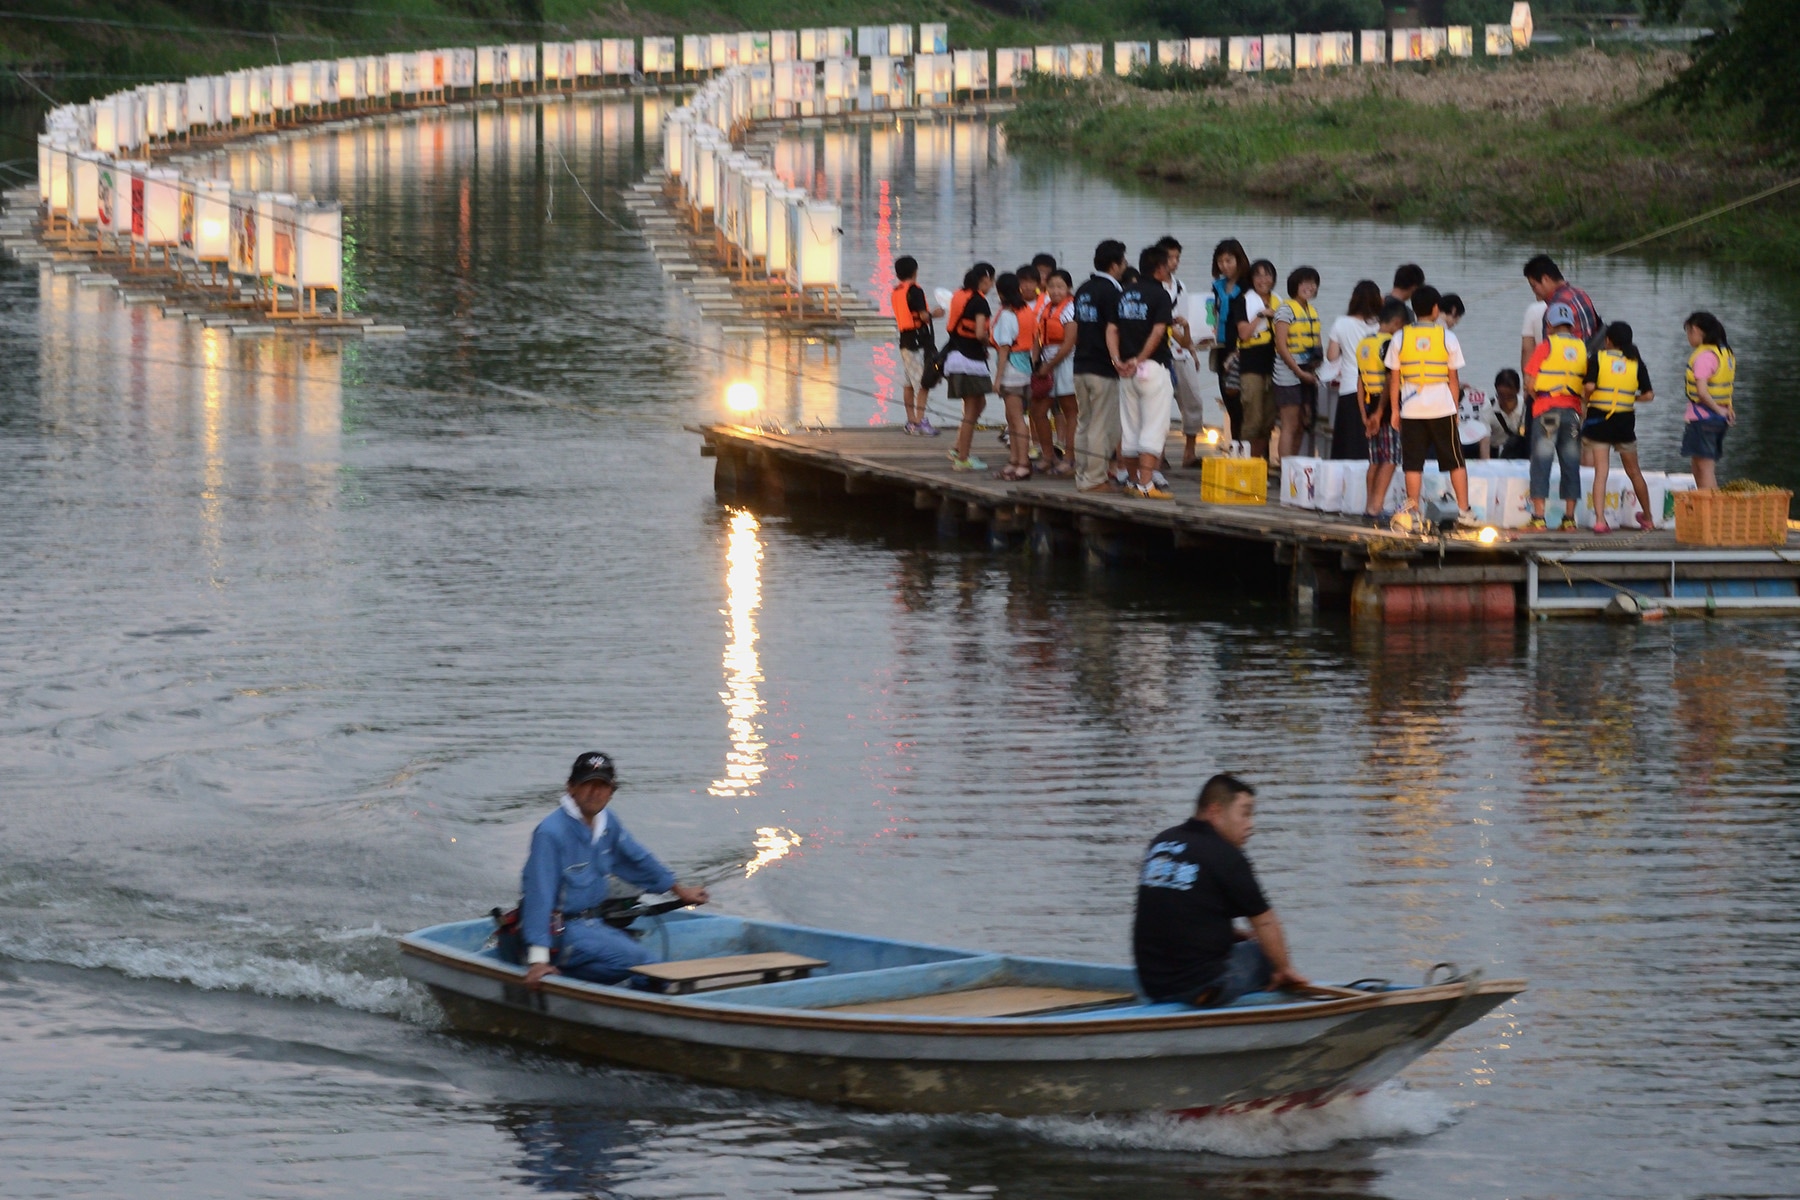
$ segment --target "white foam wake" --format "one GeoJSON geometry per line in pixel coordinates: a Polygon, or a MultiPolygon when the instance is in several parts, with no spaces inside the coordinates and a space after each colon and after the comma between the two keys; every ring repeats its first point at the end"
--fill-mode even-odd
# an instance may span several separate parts
{"type": "Polygon", "coordinates": [[[1455,1122],[1457,1107],[1440,1094],[1388,1082],[1361,1096],[1345,1096],[1314,1108],[1298,1108],[1283,1112],[1268,1110],[1191,1118],[1162,1113],[1087,1117],[928,1116],[915,1114],[855,1114],[854,1121],[885,1126],[977,1128],[998,1133],[1011,1132],[1054,1144],[1089,1150],[1127,1150],[1183,1154],[1206,1153],[1243,1158],[1268,1158],[1323,1150],[1342,1142],[1424,1136],[1455,1122]]]}
{"type": "Polygon", "coordinates": [[[305,961],[196,945],[173,948],[130,938],[80,942],[46,935],[28,938],[0,938],[0,956],[93,969],[111,969],[132,978],[177,981],[208,990],[247,991],[276,998],[318,1000],[361,1011],[390,1014],[414,1021],[429,1021],[435,1007],[424,992],[403,978],[376,976],[305,961]]]}
{"type": "Polygon", "coordinates": [[[1186,1119],[1166,1114],[1086,1118],[1027,1118],[1021,1122],[1031,1134],[1053,1143],[1091,1149],[1125,1149],[1176,1152],[1204,1152],[1236,1157],[1271,1157],[1322,1150],[1341,1142],[1423,1136],[1455,1122],[1457,1109],[1440,1094],[1388,1082],[1361,1096],[1344,1096],[1314,1108],[1296,1108],[1281,1113],[1270,1109],[1186,1119]]]}

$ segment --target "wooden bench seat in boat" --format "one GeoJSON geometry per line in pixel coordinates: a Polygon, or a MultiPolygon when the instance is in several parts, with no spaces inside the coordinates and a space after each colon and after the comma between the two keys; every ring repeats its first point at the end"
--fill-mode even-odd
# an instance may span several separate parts
{"type": "Polygon", "coordinates": [[[825,960],[784,952],[769,952],[650,963],[632,968],[632,972],[661,985],[664,993],[687,994],[697,991],[807,978],[813,970],[829,965],[825,960]]]}
{"type": "Polygon", "coordinates": [[[1135,993],[1045,986],[1004,985],[983,987],[882,1001],[867,1002],[823,1008],[817,1011],[843,1013],[970,1018],[1021,1017],[1108,1007],[1137,1000],[1135,993]]]}

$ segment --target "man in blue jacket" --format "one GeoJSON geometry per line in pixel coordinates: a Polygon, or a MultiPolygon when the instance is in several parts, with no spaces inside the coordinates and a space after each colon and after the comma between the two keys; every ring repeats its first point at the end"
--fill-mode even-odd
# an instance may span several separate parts
{"type": "Polygon", "coordinates": [[[656,958],[627,933],[600,920],[597,907],[608,898],[608,879],[612,876],[650,892],[670,892],[690,904],[705,904],[710,897],[704,887],[679,885],[671,871],[628,833],[621,822],[606,810],[616,790],[616,767],[608,755],[594,750],[577,757],[558,808],[536,826],[522,877],[521,932],[526,945],[527,985],[537,987],[546,975],[561,973],[592,982],[615,983],[627,978],[631,968],[656,958]],[[561,914],[561,934],[553,931],[553,914],[561,914]]]}

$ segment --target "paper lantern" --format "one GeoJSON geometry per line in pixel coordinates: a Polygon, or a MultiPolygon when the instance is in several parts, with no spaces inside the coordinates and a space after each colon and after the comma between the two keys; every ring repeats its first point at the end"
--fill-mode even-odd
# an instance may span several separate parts
{"type": "Polygon", "coordinates": [[[342,209],[337,203],[304,202],[294,207],[295,258],[295,279],[299,288],[342,291],[342,209]]]}
{"type": "Polygon", "coordinates": [[[745,241],[740,243],[745,251],[754,258],[766,260],[768,249],[768,212],[770,191],[780,186],[775,176],[765,169],[755,168],[744,172],[742,176],[743,195],[741,201],[741,218],[745,241]]]}
{"type": "Polygon", "coordinates": [[[703,68],[703,57],[701,45],[701,38],[697,35],[688,34],[682,35],[681,46],[681,65],[684,70],[695,71],[703,68]]]}
{"type": "Polygon", "coordinates": [[[827,101],[841,103],[856,100],[859,88],[859,72],[856,58],[830,58],[824,62],[824,97],[827,101]]]}
{"type": "Polygon", "coordinates": [[[1296,34],[1293,38],[1293,69],[1298,70],[1307,70],[1316,69],[1321,65],[1320,61],[1322,40],[1321,35],[1315,34],[1296,34]]]}
{"type": "Polygon", "coordinates": [[[853,31],[848,27],[828,27],[825,32],[825,57],[850,57],[854,55],[853,31]]]}
{"type": "Polygon", "coordinates": [[[1146,66],[1149,60],[1149,42],[1119,42],[1114,44],[1114,73],[1121,77],[1127,77],[1134,71],[1146,66]]]}
{"type": "Polygon", "coordinates": [[[682,138],[684,129],[691,126],[691,118],[682,110],[676,110],[664,124],[663,129],[664,161],[665,174],[671,177],[679,177],[682,173],[683,151],[683,142],[682,138]]]}
{"type": "Polygon", "coordinates": [[[258,194],[259,239],[258,248],[259,264],[263,257],[263,242],[267,243],[267,269],[265,273],[277,286],[298,287],[297,229],[299,199],[292,194],[266,192],[258,194]]]}
{"type": "Polygon", "coordinates": [[[716,34],[708,36],[708,42],[710,55],[709,62],[712,70],[721,71],[732,65],[736,50],[736,38],[729,35],[716,34]]]}
{"type": "Polygon", "coordinates": [[[1365,64],[1387,62],[1387,30],[1362,30],[1360,60],[1365,64]]]}
{"type": "Polygon", "coordinates": [[[1070,45],[1071,57],[1071,77],[1079,79],[1097,77],[1104,72],[1103,45],[1096,43],[1076,43],[1070,45]]]}
{"type": "Polygon", "coordinates": [[[871,59],[869,72],[871,100],[878,107],[904,107],[903,64],[891,56],[878,56],[871,59]]]}
{"type": "Polygon", "coordinates": [[[1320,65],[1328,67],[1353,65],[1355,61],[1355,52],[1354,37],[1350,32],[1340,32],[1322,34],[1320,57],[1320,65]]]}
{"type": "Polygon", "coordinates": [[[1294,63],[1292,36],[1285,34],[1267,34],[1262,37],[1262,67],[1266,70],[1292,70],[1294,63]]]}
{"type": "Polygon", "coordinates": [[[288,73],[288,108],[297,108],[308,107],[314,102],[312,96],[312,77],[310,64],[302,64],[291,69],[288,73]]]}
{"type": "Polygon", "coordinates": [[[203,263],[228,263],[230,259],[231,239],[231,190],[226,180],[200,179],[189,182],[184,199],[184,212],[191,212],[191,220],[184,221],[184,248],[193,261],[203,263]]]}
{"type": "Polygon", "coordinates": [[[178,245],[181,227],[181,205],[182,183],[179,172],[172,168],[149,167],[142,170],[141,179],[134,173],[134,210],[138,204],[137,196],[141,188],[141,217],[134,211],[133,222],[134,240],[147,247],[165,247],[178,245]]]}
{"type": "Polygon", "coordinates": [[[805,192],[795,188],[771,187],[769,194],[766,229],[765,269],[769,275],[790,278],[794,267],[791,234],[791,210],[805,200],[805,192]]]}
{"type": "Polygon", "coordinates": [[[765,62],[756,64],[750,69],[749,80],[751,111],[753,118],[764,118],[768,116],[772,105],[774,66],[765,62]]]}
{"type": "Polygon", "coordinates": [[[40,139],[40,193],[46,200],[51,214],[67,215],[71,206],[70,185],[70,158],[73,147],[69,142],[61,140],[47,141],[40,139]]]}
{"type": "Polygon", "coordinates": [[[912,26],[905,23],[898,23],[887,26],[887,54],[897,58],[910,57],[914,51],[914,39],[912,26]]]}
{"type": "Polygon", "coordinates": [[[1511,26],[1503,24],[1488,24],[1485,28],[1485,53],[1490,56],[1509,56],[1514,52],[1513,34],[1511,26]]]}
{"type": "Polygon", "coordinates": [[[737,48],[737,60],[740,65],[750,65],[769,62],[769,35],[765,32],[741,32],[736,35],[737,48]]]}
{"type": "Polygon", "coordinates": [[[718,150],[716,143],[709,139],[703,140],[695,139],[693,169],[688,178],[691,187],[690,198],[694,207],[703,213],[712,211],[716,204],[716,165],[718,150]]]}
{"type": "Polygon", "coordinates": [[[1451,57],[1472,58],[1473,50],[1473,41],[1472,26],[1453,26],[1448,29],[1448,52],[1451,57]]]}
{"type": "Polygon", "coordinates": [[[888,52],[888,27],[884,25],[858,26],[855,31],[855,47],[857,56],[862,57],[886,56],[888,52]]]}
{"type": "Polygon", "coordinates": [[[1187,64],[1191,69],[1200,70],[1217,67],[1221,61],[1222,53],[1221,39],[1215,38],[1189,38],[1187,46],[1187,64]]]}
{"type": "Polygon", "coordinates": [[[40,196],[48,196],[50,188],[51,156],[51,136],[47,133],[42,133],[36,137],[37,153],[37,185],[40,196]]]}
{"type": "Polygon", "coordinates": [[[1512,9],[1510,24],[1514,47],[1519,50],[1529,49],[1533,38],[1534,22],[1531,7],[1527,0],[1516,0],[1512,9]]]}
{"type": "Polygon", "coordinates": [[[802,198],[789,207],[789,241],[794,259],[790,271],[790,282],[800,287],[838,286],[841,281],[841,209],[836,203],[802,198]]]}
{"type": "Polygon", "coordinates": [[[256,215],[256,193],[233,190],[230,194],[230,244],[229,269],[235,275],[258,276],[257,259],[258,223],[256,215]]]}
{"type": "Polygon", "coordinates": [[[477,86],[493,85],[497,80],[497,49],[491,46],[478,46],[476,50],[476,70],[477,86]]]}
{"type": "Polygon", "coordinates": [[[541,50],[544,64],[543,75],[545,82],[550,83],[559,82],[563,77],[561,67],[561,52],[559,43],[546,42],[541,44],[541,50]]]}
{"type": "Polygon", "coordinates": [[[987,50],[983,49],[956,51],[954,55],[955,90],[988,91],[992,83],[987,50]]]}
{"type": "Polygon", "coordinates": [[[799,53],[798,34],[793,31],[774,30],[769,34],[769,60],[773,65],[791,61],[797,58],[799,53]]]}
{"type": "Polygon", "coordinates": [[[104,156],[99,162],[96,183],[96,226],[99,231],[117,238],[129,233],[131,184],[128,167],[104,156]]]}
{"type": "Polygon", "coordinates": [[[942,54],[948,52],[947,23],[921,23],[919,26],[918,53],[942,54]]]}
{"type": "Polygon", "coordinates": [[[99,176],[106,158],[97,151],[81,151],[74,155],[71,164],[71,186],[70,219],[82,225],[99,226],[99,176]]]}
{"type": "MultiPolygon", "coordinates": [[[[1186,40],[1160,40],[1155,43],[1156,61],[1160,67],[1169,67],[1186,65],[1186,40]]],[[[997,86],[1006,86],[1002,83],[999,83],[997,74],[997,86]]]]}

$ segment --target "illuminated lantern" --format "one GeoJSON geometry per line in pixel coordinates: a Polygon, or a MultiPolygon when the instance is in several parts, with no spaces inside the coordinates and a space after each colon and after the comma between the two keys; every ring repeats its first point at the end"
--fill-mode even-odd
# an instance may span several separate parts
{"type": "Polygon", "coordinates": [[[888,56],[888,29],[886,25],[857,27],[855,32],[856,52],[858,57],[888,56]]]}
{"type": "Polygon", "coordinates": [[[541,50],[543,61],[543,78],[546,83],[559,83],[563,77],[561,66],[561,44],[550,42],[541,43],[541,50]]]}
{"type": "Polygon", "coordinates": [[[257,278],[262,274],[258,252],[261,239],[260,221],[258,215],[258,193],[233,190],[230,195],[230,269],[233,274],[257,278]]]}
{"type": "Polygon", "coordinates": [[[1101,74],[1103,66],[1101,45],[1090,43],[1076,43],[1070,45],[1070,77],[1077,79],[1096,77],[1101,74]]]}
{"type": "Polygon", "coordinates": [[[1281,34],[1267,34],[1262,39],[1262,67],[1266,70],[1292,70],[1294,63],[1293,48],[1291,35],[1281,34]]]}
{"type": "Polygon", "coordinates": [[[1447,30],[1448,44],[1448,52],[1451,57],[1472,58],[1473,50],[1473,41],[1472,26],[1452,26],[1447,30]]]}
{"type": "Polygon", "coordinates": [[[67,217],[70,206],[70,189],[69,185],[71,144],[61,139],[51,140],[45,135],[40,135],[40,194],[46,199],[50,215],[67,217]]]}
{"type": "Polygon", "coordinates": [[[234,121],[248,118],[250,114],[249,97],[249,78],[247,72],[232,72],[227,76],[228,86],[228,102],[227,117],[234,121]]]}
{"type": "Polygon", "coordinates": [[[817,61],[825,57],[824,48],[826,30],[817,28],[804,28],[799,31],[798,44],[798,58],[807,61],[817,61]]]}
{"type": "MultiPolygon", "coordinates": [[[[1156,60],[1159,66],[1166,67],[1186,65],[1186,40],[1159,40],[1156,44],[1156,60]]],[[[1001,79],[997,67],[996,87],[1008,86],[1001,79]]]]}
{"type": "Polygon", "coordinates": [[[798,36],[794,31],[778,31],[770,33],[770,60],[773,65],[792,61],[799,57],[798,36]]]}
{"type": "Polygon", "coordinates": [[[1193,38],[1188,41],[1188,65],[1197,70],[1202,70],[1219,67],[1222,54],[1221,40],[1217,38],[1193,38]]]}
{"type": "Polygon", "coordinates": [[[841,281],[841,210],[837,204],[825,201],[806,199],[803,194],[789,208],[789,238],[793,259],[789,279],[797,287],[837,287],[841,281]]]}
{"type": "Polygon", "coordinates": [[[187,116],[189,127],[199,126],[204,127],[213,125],[215,119],[213,105],[212,81],[210,77],[190,77],[187,81],[187,116]]]}
{"type": "Polygon", "coordinates": [[[133,216],[134,241],[146,247],[164,248],[178,245],[180,233],[180,201],[182,185],[179,172],[172,168],[149,167],[142,170],[141,179],[134,175],[134,211],[139,202],[136,198],[141,187],[141,220],[135,210],[133,216]]]}
{"type": "Polygon", "coordinates": [[[1531,7],[1527,0],[1517,0],[1512,9],[1510,24],[1514,48],[1520,50],[1528,49],[1532,42],[1534,31],[1534,22],[1531,7]]]}
{"type": "Polygon", "coordinates": [[[1354,65],[1355,53],[1354,37],[1350,32],[1340,32],[1322,34],[1320,57],[1320,65],[1326,67],[1354,65]]]}
{"type": "Polygon", "coordinates": [[[922,54],[927,53],[936,55],[948,52],[947,25],[943,23],[921,23],[919,27],[918,52],[922,54]]]}
{"type": "Polygon", "coordinates": [[[342,209],[335,203],[304,202],[294,208],[296,286],[312,295],[311,308],[316,309],[316,293],[325,289],[341,295],[342,279],[342,209]]]}
{"type": "Polygon", "coordinates": [[[188,182],[184,208],[192,213],[191,222],[184,222],[184,232],[191,228],[191,234],[184,237],[184,248],[195,263],[228,264],[230,260],[231,191],[227,181],[211,179],[199,179],[188,182]]]}
{"type": "Polygon", "coordinates": [[[691,116],[684,110],[676,110],[663,125],[664,161],[665,174],[672,177],[678,177],[682,174],[683,152],[683,130],[691,126],[691,116]]]}
{"type": "Polygon", "coordinates": [[[804,201],[805,193],[801,190],[771,185],[768,194],[764,260],[766,273],[771,276],[789,277],[793,267],[790,237],[791,220],[790,209],[796,204],[804,201]]]}
{"type": "Polygon", "coordinates": [[[81,151],[74,155],[71,162],[71,186],[70,219],[80,225],[98,227],[100,200],[99,188],[100,174],[106,158],[97,151],[81,151]]]}
{"type": "Polygon", "coordinates": [[[1306,70],[1317,69],[1321,64],[1321,55],[1323,40],[1320,34],[1295,34],[1293,38],[1293,67],[1297,70],[1306,70]]]}
{"type": "Polygon", "coordinates": [[[890,24],[887,28],[887,43],[886,55],[898,58],[910,57],[914,50],[913,26],[904,23],[890,24]]]}
{"type": "Polygon", "coordinates": [[[1485,53],[1490,56],[1510,56],[1514,50],[1513,32],[1509,25],[1501,24],[1488,24],[1485,28],[1485,53]]]}
{"type": "Polygon", "coordinates": [[[766,262],[768,253],[768,214],[770,193],[781,186],[773,173],[757,167],[743,173],[742,225],[744,230],[743,249],[754,259],[766,262]]]}
{"type": "Polygon", "coordinates": [[[690,199],[694,207],[703,213],[711,212],[715,208],[716,166],[718,155],[718,146],[715,138],[709,137],[704,139],[696,138],[693,170],[687,178],[690,186],[690,199]]]}
{"type": "Polygon", "coordinates": [[[477,86],[494,85],[497,80],[497,48],[490,46],[481,46],[476,48],[476,76],[477,86]]]}
{"type": "Polygon", "coordinates": [[[1361,62],[1365,64],[1382,63],[1386,62],[1387,30],[1367,29],[1361,32],[1361,62]]]}
{"type": "Polygon", "coordinates": [[[855,101],[858,89],[858,72],[855,59],[843,58],[833,58],[825,60],[824,93],[825,101],[842,104],[847,101],[855,101]]]}

